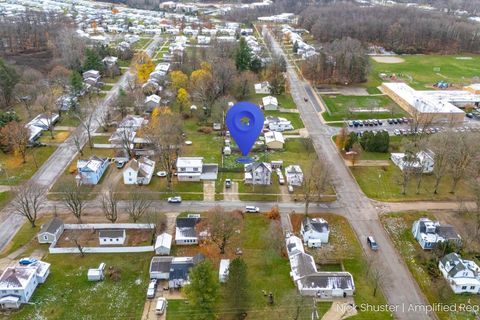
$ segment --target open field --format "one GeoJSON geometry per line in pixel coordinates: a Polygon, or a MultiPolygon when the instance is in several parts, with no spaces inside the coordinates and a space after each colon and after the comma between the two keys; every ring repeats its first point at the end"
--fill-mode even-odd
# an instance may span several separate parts
{"type": "Polygon", "coordinates": [[[50,146],[43,147],[29,148],[27,151],[26,163],[22,163],[22,160],[20,156],[15,156],[11,154],[7,154],[0,151],[0,162],[2,169],[0,173],[0,185],[16,185],[31,178],[32,176],[50,156],[55,151],[56,147],[50,146]]]}
{"type": "MultiPolygon", "coordinates": [[[[309,214],[310,217],[319,217],[323,218],[329,222],[330,230],[329,243],[319,248],[314,249],[310,248],[305,248],[306,252],[312,255],[316,261],[318,270],[329,271],[338,271],[343,269],[351,273],[354,279],[356,292],[355,290],[354,300],[357,305],[364,303],[368,303],[372,305],[382,305],[386,303],[385,299],[379,289],[375,297],[373,294],[373,287],[371,282],[367,276],[367,262],[357,238],[346,218],[333,214],[309,214]]],[[[348,319],[394,319],[391,314],[384,312],[359,312],[356,316],[348,319]]],[[[306,216],[299,214],[290,215],[294,232],[298,235],[300,230],[300,223],[306,216]]]]}
{"type": "Polygon", "coordinates": [[[407,194],[403,196],[401,187],[402,177],[401,170],[392,163],[387,167],[364,167],[356,166],[350,168],[354,176],[362,190],[367,196],[373,199],[383,201],[404,201],[427,200],[460,200],[471,199],[472,195],[469,188],[465,182],[461,181],[457,187],[456,194],[450,194],[451,180],[449,176],[444,177],[441,182],[439,187],[439,191],[437,195],[433,194],[434,177],[431,175],[424,175],[421,185],[420,193],[416,195],[416,178],[412,177],[408,183],[407,194]]]}
{"type": "Polygon", "coordinates": [[[412,80],[406,82],[416,89],[431,89],[433,84],[441,80],[457,85],[468,84],[479,81],[471,78],[480,76],[480,56],[476,55],[466,55],[473,59],[456,59],[464,56],[448,55],[402,55],[401,57],[406,62],[391,64],[377,62],[371,59],[371,71],[367,82],[361,85],[368,88],[378,87],[383,82],[379,75],[381,73],[391,74],[392,73],[405,75],[406,79],[411,78],[412,80]]]}
{"type": "MultiPolygon", "coordinates": [[[[401,256],[418,284],[430,303],[449,305],[458,305],[462,304],[479,307],[480,303],[480,296],[463,294],[459,295],[455,295],[440,273],[438,277],[429,274],[426,263],[431,259],[435,259],[434,254],[430,251],[423,251],[411,233],[411,227],[414,221],[422,217],[428,216],[433,219],[439,219],[442,223],[446,223],[442,218],[436,217],[431,213],[423,213],[404,212],[393,214],[385,215],[381,217],[382,222],[401,256]]],[[[476,319],[472,313],[464,312],[444,312],[440,310],[436,313],[441,320],[454,319],[459,320],[476,319]]],[[[473,223],[467,218],[457,215],[452,218],[460,224],[464,224],[473,223]]],[[[472,259],[472,257],[464,253],[461,258],[472,259]]],[[[455,226],[462,237],[466,236],[455,226]]],[[[439,262],[436,262],[435,269],[439,262]]],[[[477,258],[477,264],[480,262],[477,258]]]]}
{"type": "Polygon", "coordinates": [[[343,96],[339,95],[335,96],[331,95],[324,95],[322,97],[330,111],[331,115],[327,112],[322,113],[323,118],[327,121],[336,121],[348,119],[378,119],[403,117],[407,115],[402,109],[387,96],[343,96]],[[374,106],[388,110],[389,111],[376,112],[371,110],[374,106]],[[348,110],[352,108],[364,110],[366,111],[358,112],[348,110]]]}

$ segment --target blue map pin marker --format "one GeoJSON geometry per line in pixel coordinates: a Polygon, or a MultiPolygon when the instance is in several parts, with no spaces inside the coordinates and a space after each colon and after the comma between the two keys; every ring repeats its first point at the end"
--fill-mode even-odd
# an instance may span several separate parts
{"type": "Polygon", "coordinates": [[[226,123],[231,135],[238,146],[243,156],[245,156],[249,153],[262,130],[264,123],[264,117],[262,112],[258,106],[249,102],[239,102],[229,109],[226,116],[226,123]]]}

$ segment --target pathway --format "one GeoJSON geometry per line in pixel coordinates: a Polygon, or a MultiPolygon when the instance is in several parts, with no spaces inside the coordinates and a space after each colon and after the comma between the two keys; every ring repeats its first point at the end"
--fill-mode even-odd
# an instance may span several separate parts
{"type": "Polygon", "coordinates": [[[204,201],[215,201],[215,181],[204,181],[203,184],[203,197],[204,201]]]}
{"type": "Polygon", "coordinates": [[[234,181],[232,181],[232,184],[230,188],[223,187],[224,201],[238,201],[239,199],[238,186],[238,182],[234,181]]]}

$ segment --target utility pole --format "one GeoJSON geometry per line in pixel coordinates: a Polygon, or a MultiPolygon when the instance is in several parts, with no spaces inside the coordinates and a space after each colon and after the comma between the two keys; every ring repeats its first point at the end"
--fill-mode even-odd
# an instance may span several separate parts
{"type": "Polygon", "coordinates": [[[320,319],[316,306],[316,301],[314,297],[313,300],[313,307],[312,311],[311,320],[320,320],[320,319]]]}

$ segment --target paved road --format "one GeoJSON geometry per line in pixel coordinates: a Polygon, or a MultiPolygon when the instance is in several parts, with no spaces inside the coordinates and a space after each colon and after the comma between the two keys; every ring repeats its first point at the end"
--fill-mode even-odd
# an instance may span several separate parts
{"type": "MultiPolygon", "coordinates": [[[[72,135],[61,144],[44,164],[38,170],[32,177],[31,180],[50,189],[56,180],[63,172],[70,162],[74,159],[77,154],[77,150],[73,142],[72,135]]],[[[0,216],[2,220],[0,224],[0,252],[24,222],[24,218],[18,215],[12,214],[11,210],[8,205],[0,212],[0,216]]],[[[95,119],[92,126],[92,133],[99,127],[99,119],[111,103],[117,96],[120,88],[126,87],[129,72],[127,71],[111,89],[95,111],[95,119]]],[[[156,35],[145,51],[151,56],[154,52],[161,38],[156,35]]],[[[82,146],[87,142],[87,135],[84,128],[80,127],[74,132],[80,134],[82,146]]]]}
{"type": "MultiPolygon", "coordinates": [[[[419,305],[425,305],[427,302],[382,226],[378,218],[377,208],[373,204],[362,192],[338,153],[330,138],[328,126],[324,125],[318,115],[319,106],[315,107],[311,105],[318,103],[316,99],[311,99],[305,103],[303,98],[308,95],[305,88],[309,88],[309,84],[299,79],[294,67],[287,62],[287,74],[292,96],[298,107],[302,119],[312,139],[316,151],[320,159],[330,164],[332,172],[332,182],[336,189],[338,197],[338,202],[343,208],[345,215],[350,222],[366,254],[368,259],[376,259],[375,265],[383,275],[382,287],[387,300],[390,305],[399,306],[395,316],[399,319],[410,319],[414,320],[434,318],[434,314],[428,315],[421,312],[403,312],[403,307],[419,305]],[[366,243],[366,235],[373,235],[381,247],[378,252],[372,254],[366,243]]],[[[276,41],[272,41],[274,46],[273,51],[277,54],[283,55],[287,61],[284,53],[276,41]]]]}

